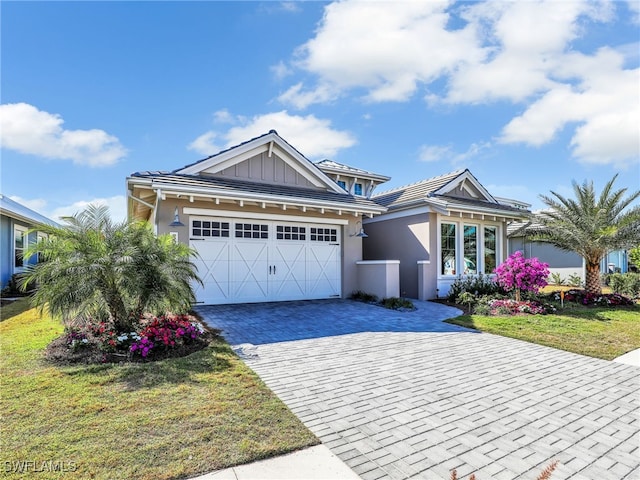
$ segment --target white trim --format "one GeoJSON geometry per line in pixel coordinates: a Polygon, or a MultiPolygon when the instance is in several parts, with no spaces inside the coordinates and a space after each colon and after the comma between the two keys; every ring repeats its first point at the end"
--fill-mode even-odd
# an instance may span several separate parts
{"type": "MultiPolygon", "coordinates": [[[[309,207],[349,211],[372,213],[378,213],[385,210],[383,206],[378,209],[374,209],[365,205],[347,205],[343,203],[320,201],[311,201],[296,197],[274,196],[267,196],[263,194],[256,194],[245,192],[236,196],[231,195],[226,191],[218,191],[214,189],[192,187],[174,186],[172,190],[163,190],[162,194],[166,199],[166,195],[180,195],[188,193],[208,199],[220,199],[236,201],[247,201],[256,202],[260,204],[264,202],[279,205],[287,204],[288,206],[297,207],[305,205],[309,207]]],[[[162,188],[169,185],[165,184],[162,188]]],[[[161,188],[156,186],[157,189],[161,188]]]]}
{"type": "Polygon", "coordinates": [[[207,216],[222,217],[227,218],[272,220],[297,222],[336,225],[348,225],[348,220],[317,217],[262,213],[254,212],[247,212],[231,211],[210,209],[187,207],[183,207],[183,213],[186,215],[207,216]]]}
{"type": "Polygon", "coordinates": [[[400,260],[366,260],[361,261],[356,261],[357,266],[358,265],[387,265],[400,264],[400,260]]]}
{"type": "Polygon", "coordinates": [[[427,206],[422,206],[409,209],[388,213],[381,214],[376,217],[371,218],[363,220],[363,224],[367,224],[411,216],[423,214],[428,213],[435,213],[431,207],[427,206]]]}
{"type": "Polygon", "coordinates": [[[22,258],[22,266],[15,266],[16,252],[16,230],[22,233],[23,242],[22,251],[23,253],[29,246],[29,236],[28,234],[29,228],[22,225],[14,224],[13,225],[12,246],[11,248],[12,252],[11,265],[11,269],[10,269],[12,273],[18,273],[23,272],[26,265],[28,264],[24,258],[22,258]]]}
{"type": "Polygon", "coordinates": [[[432,193],[439,194],[445,194],[453,190],[463,182],[468,181],[484,196],[486,200],[492,203],[498,203],[495,199],[477,179],[473,176],[469,170],[466,170],[460,174],[460,175],[443,186],[434,192],[432,193]]]}
{"type": "Polygon", "coordinates": [[[430,260],[418,260],[417,263],[419,265],[430,264],[430,260]]]}
{"type": "Polygon", "coordinates": [[[197,174],[206,170],[216,172],[232,166],[263,152],[276,153],[282,160],[315,185],[327,187],[337,193],[346,193],[318,167],[289,145],[274,132],[270,133],[243,144],[233,147],[226,151],[200,161],[190,166],[177,170],[178,174],[197,174]]]}

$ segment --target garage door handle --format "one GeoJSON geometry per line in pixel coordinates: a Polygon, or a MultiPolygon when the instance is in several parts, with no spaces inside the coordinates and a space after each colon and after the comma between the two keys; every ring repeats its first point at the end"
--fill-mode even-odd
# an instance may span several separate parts
{"type": "Polygon", "coordinates": [[[274,265],[273,268],[273,272],[275,276],[276,273],[276,266],[274,265]]]}
{"type": "Polygon", "coordinates": [[[272,266],[269,266],[269,273],[271,276],[272,272],[272,266]]]}

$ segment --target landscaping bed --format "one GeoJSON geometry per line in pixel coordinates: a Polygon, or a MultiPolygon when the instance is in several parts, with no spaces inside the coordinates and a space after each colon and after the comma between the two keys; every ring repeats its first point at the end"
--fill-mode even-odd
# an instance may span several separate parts
{"type": "Polygon", "coordinates": [[[46,346],[63,332],[62,325],[46,316],[42,317],[22,299],[0,309],[0,373],[3,379],[0,406],[2,413],[1,450],[7,478],[22,478],[33,475],[37,468],[43,478],[148,479],[184,478],[289,452],[319,443],[315,437],[232,351],[228,344],[213,332],[206,347],[181,358],[172,358],[151,362],[130,362],[59,366],[44,359],[46,346]]]}

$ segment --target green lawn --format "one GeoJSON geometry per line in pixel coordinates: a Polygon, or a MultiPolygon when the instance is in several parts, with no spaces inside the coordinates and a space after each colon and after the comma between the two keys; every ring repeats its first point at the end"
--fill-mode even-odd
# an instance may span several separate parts
{"type": "Polygon", "coordinates": [[[640,347],[640,306],[611,308],[607,307],[585,307],[572,305],[560,310],[556,314],[547,315],[495,316],[465,315],[446,321],[451,323],[491,333],[527,341],[585,355],[609,360],[640,347]]]}
{"type": "Polygon", "coordinates": [[[45,363],[42,353],[46,345],[63,331],[61,325],[49,318],[42,318],[22,300],[0,309],[0,410],[1,414],[0,453],[3,474],[10,478],[25,478],[25,473],[6,474],[8,462],[36,462],[28,468],[49,469],[52,462],[68,471],[56,474],[40,473],[42,478],[147,479],[183,478],[295,450],[319,443],[315,437],[232,351],[224,341],[218,339],[208,348],[184,358],[144,364],[113,364],[61,368],[45,363]]]}

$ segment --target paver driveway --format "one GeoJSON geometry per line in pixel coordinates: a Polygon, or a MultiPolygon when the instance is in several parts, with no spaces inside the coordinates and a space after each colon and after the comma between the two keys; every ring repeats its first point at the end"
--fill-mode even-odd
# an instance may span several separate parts
{"type": "Polygon", "coordinates": [[[417,301],[418,311],[402,313],[350,301],[333,300],[254,305],[208,306],[196,308],[212,327],[219,328],[248,364],[324,443],[364,479],[449,479],[451,469],[457,469],[459,479],[475,472],[477,480],[534,479],[551,460],[560,461],[551,479],[640,479],[640,368],[587,357],[490,334],[478,333],[443,323],[439,320],[458,314],[438,304],[417,301]]]}

